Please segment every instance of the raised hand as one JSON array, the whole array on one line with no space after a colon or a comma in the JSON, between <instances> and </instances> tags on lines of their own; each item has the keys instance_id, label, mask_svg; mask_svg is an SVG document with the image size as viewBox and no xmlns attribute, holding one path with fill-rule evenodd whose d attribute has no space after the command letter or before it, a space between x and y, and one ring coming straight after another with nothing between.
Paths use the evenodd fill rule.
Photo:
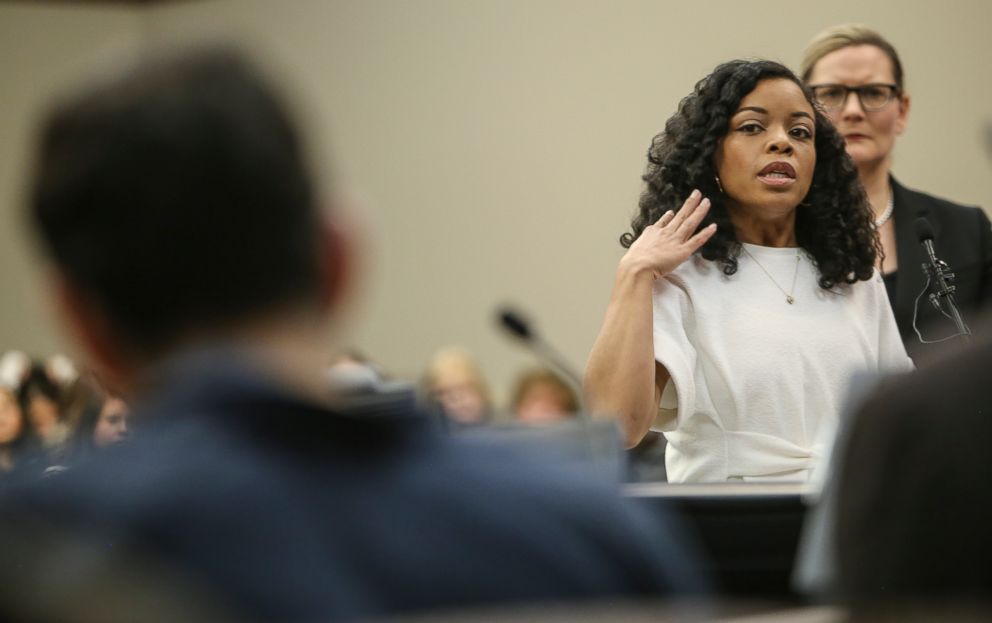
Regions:
<instances>
[{"instance_id":1,"label":"raised hand","mask_svg":"<svg viewBox=\"0 0 992 623\"><path fill-rule=\"evenodd\" d=\"M669 274L679 266L704 244L716 232L716 224L711 224L698 232L695 231L710 208L710 200L702 197L699 190L694 190L683 204L677 214L669 210L655 223L645 228L641 234L628 250L621 262L631 269L638 270L651 270L656 278Z\"/></svg>"}]
</instances>

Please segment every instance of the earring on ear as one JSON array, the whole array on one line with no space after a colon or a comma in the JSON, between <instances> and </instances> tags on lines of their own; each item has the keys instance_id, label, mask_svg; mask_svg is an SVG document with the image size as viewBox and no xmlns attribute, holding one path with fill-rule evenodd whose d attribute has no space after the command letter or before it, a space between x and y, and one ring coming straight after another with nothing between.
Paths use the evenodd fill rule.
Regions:
<instances>
[{"instance_id":1,"label":"earring on ear","mask_svg":"<svg viewBox=\"0 0 992 623\"><path fill-rule=\"evenodd\" d=\"M724 190L720 181L720 180L719 176L715 175L714 178L715 181L719 191L722 194L724 194Z\"/></svg>"}]
</instances>

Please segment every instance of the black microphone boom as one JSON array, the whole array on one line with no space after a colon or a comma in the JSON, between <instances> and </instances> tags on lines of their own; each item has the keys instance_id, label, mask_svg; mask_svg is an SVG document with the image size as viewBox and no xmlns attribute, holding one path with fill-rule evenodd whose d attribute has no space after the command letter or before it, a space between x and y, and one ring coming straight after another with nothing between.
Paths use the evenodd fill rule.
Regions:
<instances>
[{"instance_id":1,"label":"black microphone boom","mask_svg":"<svg viewBox=\"0 0 992 623\"><path fill-rule=\"evenodd\" d=\"M528 323L516 312L512 310L504 308L500 313L500 321L503 327L516 337L524 341L528 341L533 337Z\"/></svg>"},{"instance_id":2,"label":"black microphone boom","mask_svg":"<svg viewBox=\"0 0 992 623\"><path fill-rule=\"evenodd\" d=\"M502 308L499 313L499 321L502 327L510 334L524 343L534 354L554 368L568 380L580 397L582 395L581 378L575 371L554 348L540 338L522 315L510 308Z\"/></svg>"}]
</instances>

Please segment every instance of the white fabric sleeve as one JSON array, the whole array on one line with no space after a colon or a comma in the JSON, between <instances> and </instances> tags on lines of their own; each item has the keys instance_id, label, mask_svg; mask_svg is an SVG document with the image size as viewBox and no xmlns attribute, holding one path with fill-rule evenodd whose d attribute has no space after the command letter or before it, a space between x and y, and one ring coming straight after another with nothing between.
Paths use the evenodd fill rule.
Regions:
<instances>
[{"instance_id":1,"label":"white fabric sleeve","mask_svg":"<svg viewBox=\"0 0 992 623\"><path fill-rule=\"evenodd\" d=\"M885 288L884 281L879 271L876 269L870 283L873 289L873 301L879 329L878 340L879 372L886 373L901 373L915 370L915 365L907 353L896 323L891 305Z\"/></svg>"},{"instance_id":2,"label":"white fabric sleeve","mask_svg":"<svg viewBox=\"0 0 992 623\"><path fill-rule=\"evenodd\" d=\"M659 411L651 429L669 433L677 428L680 420L692 413L695 408L696 390L693 372L696 364L696 351L689 339L689 332L692 328L693 317L691 299L682 281L673 275L655 281L653 295L653 342L655 359L669 372L670 380L663 389ZM674 408L676 412L674 419L670 413Z\"/></svg>"}]
</instances>

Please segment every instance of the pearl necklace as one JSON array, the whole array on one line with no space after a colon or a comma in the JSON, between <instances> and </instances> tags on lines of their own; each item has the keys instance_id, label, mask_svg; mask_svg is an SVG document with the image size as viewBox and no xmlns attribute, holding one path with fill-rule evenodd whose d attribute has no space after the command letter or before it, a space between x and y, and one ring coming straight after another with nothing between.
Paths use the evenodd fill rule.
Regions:
<instances>
[{"instance_id":1,"label":"pearl necklace","mask_svg":"<svg viewBox=\"0 0 992 623\"><path fill-rule=\"evenodd\" d=\"M882 215L877 219L873 221L876 229L882 226L892 217L894 209L894 203L891 188L886 208Z\"/></svg>"}]
</instances>

